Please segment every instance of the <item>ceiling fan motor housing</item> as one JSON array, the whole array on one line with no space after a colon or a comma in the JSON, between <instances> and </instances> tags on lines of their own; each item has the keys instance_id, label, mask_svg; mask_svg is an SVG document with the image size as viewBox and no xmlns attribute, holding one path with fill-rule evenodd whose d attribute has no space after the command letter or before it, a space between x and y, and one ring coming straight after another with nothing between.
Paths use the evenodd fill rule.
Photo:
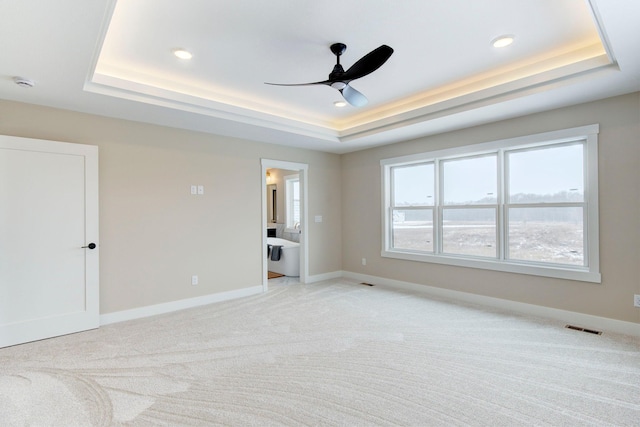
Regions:
<instances>
[{"instance_id":1,"label":"ceiling fan motor housing","mask_svg":"<svg viewBox=\"0 0 640 427\"><path fill-rule=\"evenodd\" d=\"M328 78L330 81L339 80L340 78L345 72L341 64L337 63L334 67L332 72L330 73Z\"/></svg>"}]
</instances>

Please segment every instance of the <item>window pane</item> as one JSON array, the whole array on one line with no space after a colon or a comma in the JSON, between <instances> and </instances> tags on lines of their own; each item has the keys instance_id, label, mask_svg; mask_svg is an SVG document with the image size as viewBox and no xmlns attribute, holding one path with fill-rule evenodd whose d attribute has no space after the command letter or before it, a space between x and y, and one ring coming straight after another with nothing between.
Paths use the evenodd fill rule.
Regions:
<instances>
[{"instance_id":1,"label":"window pane","mask_svg":"<svg viewBox=\"0 0 640 427\"><path fill-rule=\"evenodd\" d=\"M434 167L433 163L396 167L392 168L393 186L393 206L432 206L434 203Z\"/></svg>"},{"instance_id":2,"label":"window pane","mask_svg":"<svg viewBox=\"0 0 640 427\"><path fill-rule=\"evenodd\" d=\"M443 173L444 205L495 204L497 201L497 155L488 156L442 161Z\"/></svg>"},{"instance_id":3,"label":"window pane","mask_svg":"<svg viewBox=\"0 0 640 427\"><path fill-rule=\"evenodd\" d=\"M288 228L293 228L300 223L300 183L299 179L293 178L285 178L286 182L285 188L286 208L286 223Z\"/></svg>"},{"instance_id":4,"label":"window pane","mask_svg":"<svg viewBox=\"0 0 640 427\"><path fill-rule=\"evenodd\" d=\"M429 252L433 252L433 213L432 209L415 209L411 210L393 209L392 247L398 249L404 249Z\"/></svg>"},{"instance_id":5,"label":"window pane","mask_svg":"<svg viewBox=\"0 0 640 427\"><path fill-rule=\"evenodd\" d=\"M300 185L299 180L292 181L292 206L293 220L296 224L300 222Z\"/></svg>"},{"instance_id":6,"label":"window pane","mask_svg":"<svg viewBox=\"0 0 640 427\"><path fill-rule=\"evenodd\" d=\"M497 237L496 220L496 209L479 208L477 209L443 209L443 228L442 232L443 252L448 254L465 255L497 258L497 250L496 241Z\"/></svg>"},{"instance_id":7,"label":"window pane","mask_svg":"<svg viewBox=\"0 0 640 427\"><path fill-rule=\"evenodd\" d=\"M508 237L509 241L508 252L508 259L585 266L584 249L584 238L583 207L550 208L536 207L534 208L509 208Z\"/></svg>"},{"instance_id":8,"label":"window pane","mask_svg":"<svg viewBox=\"0 0 640 427\"><path fill-rule=\"evenodd\" d=\"M583 152L584 148L582 144L548 147L507 153L509 177L508 179L510 203L579 202L584 201Z\"/></svg>"}]
</instances>

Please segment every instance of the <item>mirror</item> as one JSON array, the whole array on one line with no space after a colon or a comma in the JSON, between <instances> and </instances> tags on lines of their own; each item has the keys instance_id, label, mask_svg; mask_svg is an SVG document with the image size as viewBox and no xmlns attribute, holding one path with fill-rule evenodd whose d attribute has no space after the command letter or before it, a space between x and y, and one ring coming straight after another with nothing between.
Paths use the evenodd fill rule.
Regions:
<instances>
[{"instance_id":1,"label":"mirror","mask_svg":"<svg viewBox=\"0 0 640 427\"><path fill-rule=\"evenodd\" d=\"M270 223L277 223L277 184L268 184L267 187L267 221Z\"/></svg>"}]
</instances>

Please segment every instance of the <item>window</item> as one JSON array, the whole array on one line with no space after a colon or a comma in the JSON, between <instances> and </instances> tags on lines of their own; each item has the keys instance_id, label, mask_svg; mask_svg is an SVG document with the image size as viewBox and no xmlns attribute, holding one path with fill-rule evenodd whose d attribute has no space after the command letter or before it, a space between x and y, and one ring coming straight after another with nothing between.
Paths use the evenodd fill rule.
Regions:
<instances>
[{"instance_id":1,"label":"window","mask_svg":"<svg viewBox=\"0 0 640 427\"><path fill-rule=\"evenodd\" d=\"M584 220L587 207L584 196L584 143L561 144L530 149L510 151L506 153L505 166L508 172L506 212L508 236L507 255L509 259L567 265L586 266L587 262L584 251Z\"/></svg>"},{"instance_id":2,"label":"window","mask_svg":"<svg viewBox=\"0 0 640 427\"><path fill-rule=\"evenodd\" d=\"M299 174L286 176L284 177L285 183L286 216L286 227L290 229L299 228L300 220L300 187Z\"/></svg>"},{"instance_id":3,"label":"window","mask_svg":"<svg viewBox=\"0 0 640 427\"><path fill-rule=\"evenodd\" d=\"M392 211L392 234L393 248L433 252L433 232L434 180L433 176L434 164L429 163L407 166L401 166L394 168L393 181L393 193L394 201Z\"/></svg>"},{"instance_id":4,"label":"window","mask_svg":"<svg viewBox=\"0 0 640 427\"><path fill-rule=\"evenodd\" d=\"M598 236L597 159L597 125L583 127L385 160L381 161L384 191L384 227L382 256L388 257L595 282L600 282Z\"/></svg>"},{"instance_id":5,"label":"window","mask_svg":"<svg viewBox=\"0 0 640 427\"><path fill-rule=\"evenodd\" d=\"M497 193L498 178L497 173L497 154L493 153L486 155L448 159L440 161L442 194L441 213L442 254L462 255L497 258L497 220L498 216Z\"/></svg>"}]
</instances>

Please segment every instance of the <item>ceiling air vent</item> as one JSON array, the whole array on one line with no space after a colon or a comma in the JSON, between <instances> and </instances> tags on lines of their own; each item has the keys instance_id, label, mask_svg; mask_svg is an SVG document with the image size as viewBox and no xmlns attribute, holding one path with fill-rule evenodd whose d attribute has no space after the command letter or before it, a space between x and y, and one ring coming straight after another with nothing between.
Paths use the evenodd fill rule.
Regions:
<instances>
[{"instance_id":1,"label":"ceiling air vent","mask_svg":"<svg viewBox=\"0 0 640 427\"><path fill-rule=\"evenodd\" d=\"M13 79L16 84L21 87L24 87L29 88L34 87L35 83L32 80L20 77L14 77Z\"/></svg>"}]
</instances>

